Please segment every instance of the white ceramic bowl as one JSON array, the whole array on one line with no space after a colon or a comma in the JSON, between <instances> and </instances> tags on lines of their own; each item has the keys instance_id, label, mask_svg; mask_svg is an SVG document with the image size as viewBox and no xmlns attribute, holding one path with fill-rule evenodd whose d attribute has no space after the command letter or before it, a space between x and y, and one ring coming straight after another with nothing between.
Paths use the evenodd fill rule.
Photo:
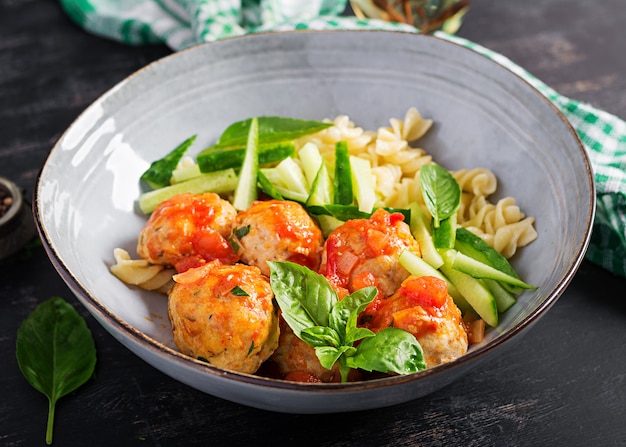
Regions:
<instances>
[{"instance_id":1,"label":"white ceramic bowl","mask_svg":"<svg viewBox=\"0 0 626 447\"><path fill-rule=\"evenodd\" d=\"M444 386L501 351L545 313L566 288L582 260L589 240L595 205L592 173L588 159L575 133L555 107L520 78L490 60L455 44L422 35L380 31L302 31L249 36L198 46L153 63L111 89L80 115L51 151L37 182L34 207L39 230L53 264L81 302L116 339L150 364L174 378L204 392L245 405L282 412L309 413L336 412L382 407L416 399ZM515 256L513 263L525 280L540 289L525 293L481 344L456 361L412 375L345 384L300 384L223 371L180 354L173 344L164 297L127 287L109 272L115 246L124 248L134 255L137 235L146 218L134 211L140 190L138 178L147 166L192 134L198 134L198 147L211 144L229 123L256 115L279 115L319 120L346 113L362 128L373 129L388 125L389 117L401 118L412 105L437 123L421 144L449 169L480 166L492 169L500 179L498 196L513 195L526 214L535 216L538 239Z\"/></svg>"}]
</instances>

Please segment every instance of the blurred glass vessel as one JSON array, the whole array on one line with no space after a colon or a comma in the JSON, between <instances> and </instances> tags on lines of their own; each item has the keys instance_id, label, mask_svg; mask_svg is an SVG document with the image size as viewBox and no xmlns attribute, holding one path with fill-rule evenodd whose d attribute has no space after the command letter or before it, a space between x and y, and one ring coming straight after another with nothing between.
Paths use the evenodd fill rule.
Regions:
<instances>
[{"instance_id":1,"label":"blurred glass vessel","mask_svg":"<svg viewBox=\"0 0 626 447\"><path fill-rule=\"evenodd\" d=\"M469 8L470 0L350 0L350 4L356 16L360 18L369 18L409 24L415 26L421 33L430 33L440 30L453 35L461 26L463 17Z\"/></svg>"}]
</instances>

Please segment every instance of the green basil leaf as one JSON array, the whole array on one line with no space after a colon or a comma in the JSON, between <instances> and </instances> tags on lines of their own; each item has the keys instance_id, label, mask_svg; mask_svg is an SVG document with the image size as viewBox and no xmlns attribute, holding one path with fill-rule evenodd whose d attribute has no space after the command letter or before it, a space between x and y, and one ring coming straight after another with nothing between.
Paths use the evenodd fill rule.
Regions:
<instances>
[{"instance_id":1,"label":"green basil leaf","mask_svg":"<svg viewBox=\"0 0 626 447\"><path fill-rule=\"evenodd\" d=\"M301 339L311 346L315 347L328 346L338 347L341 346L341 341L338 333L330 327L320 326L315 326L306 328L301 331Z\"/></svg>"},{"instance_id":2,"label":"green basil leaf","mask_svg":"<svg viewBox=\"0 0 626 447\"><path fill-rule=\"evenodd\" d=\"M348 336L350 335L354 336L354 330L356 329L358 316L366 307L376 297L377 291L376 287L371 286L356 291L344 298L335 305L330 313L329 324L341 336L342 344L349 345L358 340Z\"/></svg>"},{"instance_id":3,"label":"green basil leaf","mask_svg":"<svg viewBox=\"0 0 626 447\"><path fill-rule=\"evenodd\" d=\"M342 355L346 354L350 354L356 349L348 346L342 346L338 348L334 347L327 346L315 347L316 355L321 365L325 368L329 370L333 368L334 364L339 360Z\"/></svg>"},{"instance_id":4,"label":"green basil leaf","mask_svg":"<svg viewBox=\"0 0 626 447\"><path fill-rule=\"evenodd\" d=\"M16 355L20 370L30 384L36 389L47 396L49 401L49 409L46 439L47 444L52 443L55 408L57 400L75 390L93 376L96 362L96 349L92 335L84 320L73 307L62 298L54 297L39 305L23 322L17 332Z\"/></svg>"},{"instance_id":5,"label":"green basil leaf","mask_svg":"<svg viewBox=\"0 0 626 447\"><path fill-rule=\"evenodd\" d=\"M391 372L399 374L407 374L416 372L426 368L422 348L414 336L408 332L398 328L389 327L379 332L375 336L364 339L358 346L354 355L346 358L346 365L352 368L359 368L368 371L376 371L386 373Z\"/></svg>"},{"instance_id":6,"label":"green basil leaf","mask_svg":"<svg viewBox=\"0 0 626 447\"><path fill-rule=\"evenodd\" d=\"M420 170L420 183L425 204L433 219L433 226L438 227L440 221L445 219L456 213L459 207L461 198L461 188L456 180L449 171L439 165L433 164L426 164Z\"/></svg>"},{"instance_id":7,"label":"green basil leaf","mask_svg":"<svg viewBox=\"0 0 626 447\"><path fill-rule=\"evenodd\" d=\"M275 261L267 263L270 269L270 282L275 298L281 309L283 317L297 336L301 337L302 330L314 326L329 326L329 316L333 307L338 301L337 295L324 276L318 274L303 266L290 262L282 262Z\"/></svg>"},{"instance_id":8,"label":"green basil leaf","mask_svg":"<svg viewBox=\"0 0 626 447\"><path fill-rule=\"evenodd\" d=\"M250 295L243 289L239 286L235 286L232 290L231 288L231 293L236 296L241 296L246 297Z\"/></svg>"},{"instance_id":9,"label":"green basil leaf","mask_svg":"<svg viewBox=\"0 0 626 447\"><path fill-rule=\"evenodd\" d=\"M196 135L193 135L178 146L164 157L153 162L147 170L139 177L146 182L151 188L156 189L164 187L169 185L173 172L176 168L179 162L188 149L196 139Z\"/></svg>"},{"instance_id":10,"label":"green basil leaf","mask_svg":"<svg viewBox=\"0 0 626 447\"><path fill-rule=\"evenodd\" d=\"M288 140L293 140L307 135L312 134L332 126L332 123L327 123L311 120L305 120L273 116L258 116L259 134L259 144L278 142ZM224 147L241 145L245 145L252 118L232 123L221 135L215 147Z\"/></svg>"}]
</instances>

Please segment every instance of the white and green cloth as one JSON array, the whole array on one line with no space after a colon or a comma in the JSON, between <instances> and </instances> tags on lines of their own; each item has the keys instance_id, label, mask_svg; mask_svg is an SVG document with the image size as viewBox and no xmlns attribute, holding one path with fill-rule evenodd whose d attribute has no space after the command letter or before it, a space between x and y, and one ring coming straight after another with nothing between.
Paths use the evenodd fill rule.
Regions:
<instances>
[{"instance_id":1,"label":"white and green cloth","mask_svg":"<svg viewBox=\"0 0 626 447\"><path fill-rule=\"evenodd\" d=\"M163 43L176 51L201 43L262 31L283 31L297 29L386 29L414 32L418 30L408 25L340 16L346 7L346 0L59 0L65 11L79 26L92 33L133 45ZM576 129L588 153L595 175L597 201L596 214L591 241L586 258L618 275L626 277L626 122L615 116L586 104L564 97L502 55L462 38L439 32L438 36L461 44L489 57L522 77L553 102Z\"/></svg>"}]
</instances>

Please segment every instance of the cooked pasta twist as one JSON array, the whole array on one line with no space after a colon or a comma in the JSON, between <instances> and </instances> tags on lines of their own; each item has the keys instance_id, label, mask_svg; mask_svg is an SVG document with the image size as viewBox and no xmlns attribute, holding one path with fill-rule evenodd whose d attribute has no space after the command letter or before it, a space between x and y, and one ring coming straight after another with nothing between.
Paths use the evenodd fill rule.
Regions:
<instances>
[{"instance_id":1,"label":"cooked pasta twist","mask_svg":"<svg viewBox=\"0 0 626 447\"><path fill-rule=\"evenodd\" d=\"M110 267L110 271L122 281L127 284L135 285L141 288L166 294L169 291L173 284L172 276L177 272L173 269L164 267L163 265L154 265L143 259L132 259L126 250L119 248L114 248L114 255L115 263Z\"/></svg>"}]
</instances>

